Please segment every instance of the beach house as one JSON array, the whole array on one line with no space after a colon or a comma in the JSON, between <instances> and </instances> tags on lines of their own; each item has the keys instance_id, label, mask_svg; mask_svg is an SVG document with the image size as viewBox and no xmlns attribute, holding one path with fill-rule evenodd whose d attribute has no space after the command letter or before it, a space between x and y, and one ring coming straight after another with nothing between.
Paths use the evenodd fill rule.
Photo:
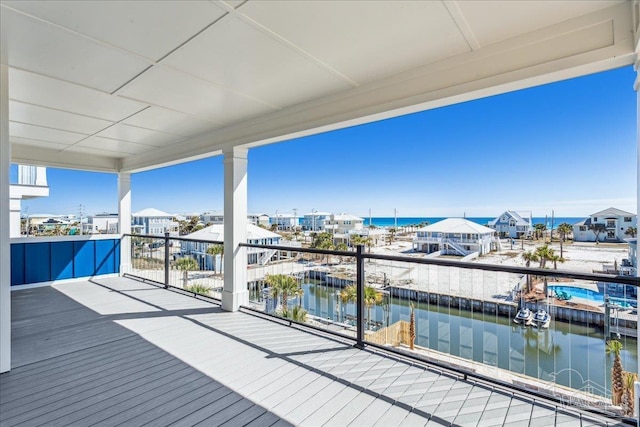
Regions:
<instances>
[{"instance_id":1,"label":"beach house","mask_svg":"<svg viewBox=\"0 0 640 427\"><path fill-rule=\"evenodd\" d=\"M325 231L325 224L331 215L331 213L327 212L313 211L310 213L304 214L300 222L301 227L303 231L314 231L316 232Z\"/></svg>"},{"instance_id":2,"label":"beach house","mask_svg":"<svg viewBox=\"0 0 640 427\"><path fill-rule=\"evenodd\" d=\"M173 234L178 234L178 223L172 219L174 219L173 215L154 208L148 208L137 212L132 213L132 227L138 230L140 234L149 235L162 235L166 232Z\"/></svg>"},{"instance_id":3,"label":"beach house","mask_svg":"<svg viewBox=\"0 0 640 427\"><path fill-rule=\"evenodd\" d=\"M574 241L579 242L623 242L625 239L633 237L626 232L631 228L637 227L637 216L638 215L615 208L612 207L592 214L583 220L573 225L573 229Z\"/></svg>"},{"instance_id":4,"label":"beach house","mask_svg":"<svg viewBox=\"0 0 640 427\"><path fill-rule=\"evenodd\" d=\"M531 213L527 216L511 210L510 211L506 211L487 224L488 227L496 230L499 237L521 238L530 236L533 230Z\"/></svg>"},{"instance_id":5,"label":"beach house","mask_svg":"<svg viewBox=\"0 0 640 427\"><path fill-rule=\"evenodd\" d=\"M90 225L90 232L95 233L118 233L118 227L119 215L116 213L100 213L102 214L97 214L90 217L91 224Z\"/></svg>"},{"instance_id":6,"label":"beach house","mask_svg":"<svg viewBox=\"0 0 640 427\"><path fill-rule=\"evenodd\" d=\"M277 230L282 231L292 231L298 224L298 218L293 214L278 213L269 219L270 225L277 224Z\"/></svg>"},{"instance_id":7,"label":"beach house","mask_svg":"<svg viewBox=\"0 0 640 427\"><path fill-rule=\"evenodd\" d=\"M429 254L437 252L443 254L465 256L475 253L479 255L483 255L491 251L494 240L494 236L495 230L462 218L448 218L428 226L418 229L413 240L413 250Z\"/></svg>"},{"instance_id":8,"label":"beach house","mask_svg":"<svg viewBox=\"0 0 640 427\"><path fill-rule=\"evenodd\" d=\"M347 234L353 231L358 230L362 230L363 228L364 219L353 215L341 213L342 214L331 214L325 221L324 227L326 231L329 231L335 234Z\"/></svg>"},{"instance_id":9,"label":"beach house","mask_svg":"<svg viewBox=\"0 0 640 427\"><path fill-rule=\"evenodd\" d=\"M250 223L257 226L269 227L269 219L270 221L269 215L262 213L258 214L248 214L247 218L248 218L249 223Z\"/></svg>"},{"instance_id":10,"label":"beach house","mask_svg":"<svg viewBox=\"0 0 640 427\"><path fill-rule=\"evenodd\" d=\"M181 256L192 256L197 260L200 270L207 270L219 272L223 272L223 254L219 254L215 255L207 253L207 249L212 246L212 242L224 243L224 224L215 224L198 231L189 234L183 237L198 241L181 241ZM246 228L247 236L245 243L267 245L280 245L281 241L281 236L268 230L249 223L247 223ZM253 248L247 248L247 261L248 265L265 265L275 256L284 254L273 249ZM289 245L294 242L286 242Z\"/></svg>"}]
</instances>

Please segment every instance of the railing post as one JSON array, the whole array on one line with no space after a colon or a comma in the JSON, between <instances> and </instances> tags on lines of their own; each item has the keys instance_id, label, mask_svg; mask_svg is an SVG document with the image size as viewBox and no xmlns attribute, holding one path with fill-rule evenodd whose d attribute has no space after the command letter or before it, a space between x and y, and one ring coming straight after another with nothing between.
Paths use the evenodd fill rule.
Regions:
<instances>
[{"instance_id":1,"label":"railing post","mask_svg":"<svg viewBox=\"0 0 640 427\"><path fill-rule=\"evenodd\" d=\"M362 349L364 348L364 332L365 328L364 307L364 294L365 290L364 271L363 245L358 245L356 249L356 287L357 291L356 304L356 319L357 331L355 347Z\"/></svg>"},{"instance_id":2,"label":"railing post","mask_svg":"<svg viewBox=\"0 0 640 427\"><path fill-rule=\"evenodd\" d=\"M165 254L164 259L164 280L165 288L168 288L169 284L169 272L170 262L169 239L169 232L165 232L164 237L164 250Z\"/></svg>"}]
</instances>

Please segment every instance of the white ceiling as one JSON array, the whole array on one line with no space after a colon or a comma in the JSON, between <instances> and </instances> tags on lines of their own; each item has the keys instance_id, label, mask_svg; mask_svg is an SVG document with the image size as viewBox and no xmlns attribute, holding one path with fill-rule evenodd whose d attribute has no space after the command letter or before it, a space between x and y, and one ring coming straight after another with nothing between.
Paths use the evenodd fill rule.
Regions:
<instances>
[{"instance_id":1,"label":"white ceiling","mask_svg":"<svg viewBox=\"0 0 640 427\"><path fill-rule=\"evenodd\" d=\"M219 153L234 145L252 146L443 105L630 64L635 60L632 12L637 3L621 1L267 1L88 1L2 1L1 6L1 34L9 67L10 137L14 161L98 170L140 170Z\"/></svg>"}]
</instances>

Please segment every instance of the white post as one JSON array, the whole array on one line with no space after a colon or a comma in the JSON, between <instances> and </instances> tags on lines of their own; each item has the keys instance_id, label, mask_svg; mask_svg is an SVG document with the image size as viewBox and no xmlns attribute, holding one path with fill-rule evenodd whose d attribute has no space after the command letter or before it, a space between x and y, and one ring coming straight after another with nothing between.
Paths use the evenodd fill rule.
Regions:
<instances>
[{"instance_id":1,"label":"white post","mask_svg":"<svg viewBox=\"0 0 640 427\"><path fill-rule=\"evenodd\" d=\"M5 55L6 49L2 49L3 53L0 63L0 373L7 372L11 369L11 293L10 289L11 283L10 210L10 187L9 176L11 152L9 139L8 94L8 68Z\"/></svg>"},{"instance_id":2,"label":"white post","mask_svg":"<svg viewBox=\"0 0 640 427\"><path fill-rule=\"evenodd\" d=\"M120 270L120 274L129 273L131 270L131 238L122 238L123 234L131 234L131 177L130 173L118 173L118 198L119 202L118 207L118 227L121 238ZM107 225L107 234L108 232L108 223Z\"/></svg>"},{"instance_id":3,"label":"white post","mask_svg":"<svg viewBox=\"0 0 640 427\"><path fill-rule=\"evenodd\" d=\"M247 278L247 253L246 248L239 247L240 243L246 243L247 223L247 159L248 149L233 148L224 152L224 289L222 295L222 309L228 311L237 311L241 305L247 305L249 301Z\"/></svg>"},{"instance_id":4,"label":"white post","mask_svg":"<svg viewBox=\"0 0 640 427\"><path fill-rule=\"evenodd\" d=\"M636 77L633 88L635 90L637 103L636 108L636 114L637 140L636 145L637 149L636 178L636 189L637 193L636 208L636 214L640 214L640 58L637 57L635 65ZM640 426L640 407L638 406L640 395L640 386L637 381L634 383L636 404L634 409L637 419L637 425ZM640 265L636 259L636 277L640 277ZM640 52L640 41L636 46L636 53ZM640 373L640 358L638 362L637 372ZM639 355L640 353L640 339L637 343ZM640 292L638 295L638 302L640 305Z\"/></svg>"}]
</instances>

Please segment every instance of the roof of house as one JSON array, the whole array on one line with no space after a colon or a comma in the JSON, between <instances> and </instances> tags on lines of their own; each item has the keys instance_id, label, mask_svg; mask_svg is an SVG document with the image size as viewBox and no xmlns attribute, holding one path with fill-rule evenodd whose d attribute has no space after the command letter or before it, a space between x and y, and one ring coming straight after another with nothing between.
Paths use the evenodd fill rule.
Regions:
<instances>
[{"instance_id":1,"label":"roof of house","mask_svg":"<svg viewBox=\"0 0 640 427\"><path fill-rule=\"evenodd\" d=\"M577 226L590 226L591 224L591 218L586 218L581 221L574 224L572 225Z\"/></svg>"},{"instance_id":2,"label":"roof of house","mask_svg":"<svg viewBox=\"0 0 640 427\"><path fill-rule=\"evenodd\" d=\"M131 214L134 217L168 217L172 218L174 215L164 212L154 208L148 208Z\"/></svg>"},{"instance_id":3,"label":"roof of house","mask_svg":"<svg viewBox=\"0 0 640 427\"><path fill-rule=\"evenodd\" d=\"M210 226L189 234L186 237L193 239L209 241L217 241L221 242L224 241L224 224L215 224ZM247 241L274 238L280 238L281 236L266 229L254 225L250 223L247 223Z\"/></svg>"},{"instance_id":4,"label":"roof of house","mask_svg":"<svg viewBox=\"0 0 640 427\"><path fill-rule=\"evenodd\" d=\"M515 211L508 210L510 211L506 211L502 214L491 221L489 221L488 225L494 225L501 221L501 218L506 215L516 220L516 226L529 225L530 225L530 221L529 218L525 218Z\"/></svg>"},{"instance_id":5,"label":"roof of house","mask_svg":"<svg viewBox=\"0 0 640 427\"><path fill-rule=\"evenodd\" d=\"M591 217L610 216L635 216L635 214L628 212L612 207L611 207L596 213L591 214Z\"/></svg>"},{"instance_id":6,"label":"roof of house","mask_svg":"<svg viewBox=\"0 0 640 427\"><path fill-rule=\"evenodd\" d=\"M317 211L315 212L309 213L305 213L304 216L307 217L311 217L316 216L314 217L323 216L328 216L332 214L328 212Z\"/></svg>"},{"instance_id":7,"label":"roof of house","mask_svg":"<svg viewBox=\"0 0 640 427\"><path fill-rule=\"evenodd\" d=\"M354 215L341 213L342 214L337 214L333 215L333 220L338 220L343 221L347 220L356 221L364 221L364 219L360 217Z\"/></svg>"},{"instance_id":8,"label":"roof of house","mask_svg":"<svg viewBox=\"0 0 640 427\"><path fill-rule=\"evenodd\" d=\"M479 234L494 233L495 230L481 225L469 220L462 218L449 218L421 228L417 231L426 232L455 233L464 233Z\"/></svg>"}]
</instances>

